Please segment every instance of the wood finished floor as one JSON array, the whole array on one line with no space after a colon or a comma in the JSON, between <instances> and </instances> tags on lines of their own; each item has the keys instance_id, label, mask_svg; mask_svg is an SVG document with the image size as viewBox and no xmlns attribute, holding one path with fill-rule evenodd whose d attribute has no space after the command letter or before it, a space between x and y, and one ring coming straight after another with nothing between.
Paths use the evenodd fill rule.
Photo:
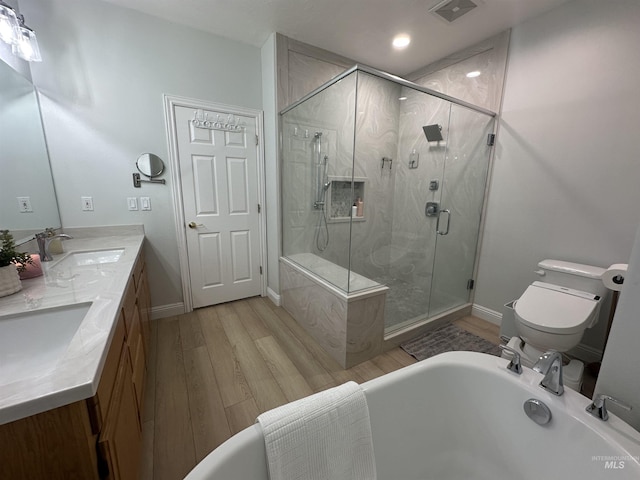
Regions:
<instances>
[{"instance_id":1,"label":"wood finished floor","mask_svg":"<svg viewBox=\"0 0 640 480\"><path fill-rule=\"evenodd\" d=\"M345 371L315 343L287 312L267 299L257 297L201 309L188 314L157 320L154 325L148 366L143 424L143 456L140 477L145 480L180 480L211 451L232 435L252 424L260 413L286 403L351 380L361 383L414 363L415 359L398 347ZM466 317L455 322L458 326L494 343L500 343L498 326L473 317Z\"/></svg>"}]
</instances>

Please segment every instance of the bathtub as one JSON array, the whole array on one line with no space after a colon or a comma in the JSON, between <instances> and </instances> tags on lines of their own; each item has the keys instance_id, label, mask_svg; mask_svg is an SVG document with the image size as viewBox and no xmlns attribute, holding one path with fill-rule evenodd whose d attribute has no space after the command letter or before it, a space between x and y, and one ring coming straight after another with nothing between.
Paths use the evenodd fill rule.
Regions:
<instances>
[{"instance_id":1,"label":"bathtub","mask_svg":"<svg viewBox=\"0 0 640 480\"><path fill-rule=\"evenodd\" d=\"M543 376L527 368L520 377L506 370L507 361L493 356L470 352L448 352L362 384L369 406L378 480L449 479L511 479L538 480L542 478L571 480L640 479L640 434L613 414L605 423L584 412L590 400L567 388L563 396L556 397L537 386ZM211 453L187 476L187 480L268 480L264 444L259 425L253 425L234 436ZM551 422L544 426L537 425L524 414L523 403L531 397L544 402L552 412Z\"/></svg>"}]
</instances>

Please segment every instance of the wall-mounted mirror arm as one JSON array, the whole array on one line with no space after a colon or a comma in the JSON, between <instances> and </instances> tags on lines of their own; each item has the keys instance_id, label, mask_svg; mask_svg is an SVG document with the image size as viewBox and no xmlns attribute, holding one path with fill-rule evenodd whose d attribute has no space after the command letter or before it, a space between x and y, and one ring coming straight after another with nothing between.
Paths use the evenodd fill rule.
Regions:
<instances>
[{"instance_id":1,"label":"wall-mounted mirror arm","mask_svg":"<svg viewBox=\"0 0 640 480\"><path fill-rule=\"evenodd\" d=\"M142 182L164 184L166 183L164 179L154 179L154 177L161 175L164 170L164 163L157 155L149 153L143 153L138 158L136 162L136 166L140 173L133 173L133 183L135 188L140 188ZM149 179L141 179L140 174L142 174Z\"/></svg>"},{"instance_id":2,"label":"wall-mounted mirror arm","mask_svg":"<svg viewBox=\"0 0 640 480\"><path fill-rule=\"evenodd\" d=\"M133 173L133 183L134 187L139 188L141 188L141 184L142 182L151 183L164 184L166 183L165 179L156 179L152 178L146 179L141 178L141 177L140 173Z\"/></svg>"}]
</instances>

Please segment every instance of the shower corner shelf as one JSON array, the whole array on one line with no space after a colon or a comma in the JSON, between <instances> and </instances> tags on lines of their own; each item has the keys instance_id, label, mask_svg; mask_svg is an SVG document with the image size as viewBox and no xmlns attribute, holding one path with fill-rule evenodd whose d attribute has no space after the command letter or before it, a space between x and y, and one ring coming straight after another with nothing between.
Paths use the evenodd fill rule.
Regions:
<instances>
[{"instance_id":1,"label":"shower corner shelf","mask_svg":"<svg viewBox=\"0 0 640 480\"><path fill-rule=\"evenodd\" d=\"M347 176L343 177L333 176L328 176L329 188L327 194L327 210L328 214L327 223L335 223L348 222L352 220L351 213L354 201L359 197L363 200L364 204L363 216L357 217L353 217L353 222L361 222L366 220L366 215L367 205L365 193L365 188L367 180L365 177L351 177ZM353 182L353 191L352 188L352 180Z\"/></svg>"}]
</instances>

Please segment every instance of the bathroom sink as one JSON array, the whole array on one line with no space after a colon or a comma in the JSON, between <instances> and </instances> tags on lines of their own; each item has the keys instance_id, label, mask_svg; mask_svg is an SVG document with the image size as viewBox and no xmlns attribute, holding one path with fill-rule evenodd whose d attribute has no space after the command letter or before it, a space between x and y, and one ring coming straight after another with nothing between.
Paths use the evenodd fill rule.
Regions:
<instances>
[{"instance_id":1,"label":"bathroom sink","mask_svg":"<svg viewBox=\"0 0 640 480\"><path fill-rule=\"evenodd\" d=\"M116 249L99 250L75 252L71 253L57 263L54 267L77 267L115 263L119 261L124 252L124 248L120 248Z\"/></svg>"},{"instance_id":2,"label":"bathroom sink","mask_svg":"<svg viewBox=\"0 0 640 480\"><path fill-rule=\"evenodd\" d=\"M0 385L5 385L17 381L36 377L45 374L54 368L59 360L63 357L90 307L91 302L77 304L16 314L0 316Z\"/></svg>"}]
</instances>

